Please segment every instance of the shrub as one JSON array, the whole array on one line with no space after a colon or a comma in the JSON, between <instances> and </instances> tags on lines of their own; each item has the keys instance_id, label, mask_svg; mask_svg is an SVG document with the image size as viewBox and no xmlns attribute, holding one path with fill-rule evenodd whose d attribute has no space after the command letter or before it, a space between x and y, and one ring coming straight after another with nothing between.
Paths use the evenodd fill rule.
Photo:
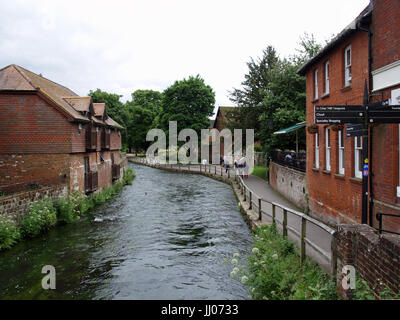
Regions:
<instances>
[{"instance_id":1,"label":"shrub","mask_svg":"<svg viewBox=\"0 0 400 320\"><path fill-rule=\"evenodd\" d=\"M262 152L262 147L259 145L254 145L254 151L257 152Z\"/></svg>"},{"instance_id":2,"label":"shrub","mask_svg":"<svg viewBox=\"0 0 400 320\"><path fill-rule=\"evenodd\" d=\"M296 252L294 244L279 235L274 226L265 226L257 229L254 239L254 247L251 254L248 259L248 266L246 271L236 269L233 275L240 275L242 282L249 286L253 299L277 300L296 299L337 299L336 282L320 269L317 264L307 259L300 265L300 258Z\"/></svg>"},{"instance_id":3,"label":"shrub","mask_svg":"<svg viewBox=\"0 0 400 320\"><path fill-rule=\"evenodd\" d=\"M123 177L124 184L129 185L131 185L133 180L134 180L135 176L135 174L134 170L130 168L127 168L124 170Z\"/></svg>"},{"instance_id":4,"label":"shrub","mask_svg":"<svg viewBox=\"0 0 400 320\"><path fill-rule=\"evenodd\" d=\"M23 217L20 222L20 227L23 235L26 236L31 237L35 236L39 234L43 231L48 229L56 224L57 220L56 210L51 200L47 198L43 200L35 203L31 208L29 214Z\"/></svg>"},{"instance_id":5,"label":"shrub","mask_svg":"<svg viewBox=\"0 0 400 320\"><path fill-rule=\"evenodd\" d=\"M0 217L0 250L9 248L13 245L21 238L21 234L19 229L11 219Z\"/></svg>"}]
</instances>

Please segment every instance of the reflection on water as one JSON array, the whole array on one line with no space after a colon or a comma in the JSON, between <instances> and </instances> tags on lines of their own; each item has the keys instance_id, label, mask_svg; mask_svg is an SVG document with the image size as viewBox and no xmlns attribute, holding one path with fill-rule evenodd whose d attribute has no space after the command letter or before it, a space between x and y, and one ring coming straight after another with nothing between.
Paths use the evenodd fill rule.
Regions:
<instances>
[{"instance_id":1,"label":"reflection on water","mask_svg":"<svg viewBox=\"0 0 400 320\"><path fill-rule=\"evenodd\" d=\"M251 244L251 236L237 209L234 194L229 186L202 176L166 172L130 164L136 170L136 178L132 186L128 186L112 201L75 224L57 227L41 237L20 243L10 250L0 253L0 298L5 299L207 299L246 299L249 293L239 281L230 278L231 266L224 261L237 251L245 256ZM41 285L41 270L44 265L55 265L57 290L42 290Z\"/></svg>"}]
</instances>

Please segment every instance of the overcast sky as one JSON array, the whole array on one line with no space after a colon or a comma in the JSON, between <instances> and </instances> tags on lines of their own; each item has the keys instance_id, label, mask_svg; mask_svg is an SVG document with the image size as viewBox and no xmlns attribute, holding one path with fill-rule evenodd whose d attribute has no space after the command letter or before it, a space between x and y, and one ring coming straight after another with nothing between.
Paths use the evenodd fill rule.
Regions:
<instances>
[{"instance_id":1,"label":"overcast sky","mask_svg":"<svg viewBox=\"0 0 400 320\"><path fill-rule=\"evenodd\" d=\"M164 90L175 81L193 75L200 74L216 93L216 105L232 105L227 94L234 87L239 87L247 70L246 62L261 55L267 45L273 45L282 57L295 53L300 37L304 32L313 33L320 43L341 31L368 5L369 0L307 0L303 1L293 0L272 1L268 0L181 0L101 1L77 0L61 1L57 0L47 1L0 0L0 68L15 63L68 87L80 95L87 95L90 89L99 89L123 95L123 101L130 98L130 93L138 89Z\"/></svg>"}]
</instances>

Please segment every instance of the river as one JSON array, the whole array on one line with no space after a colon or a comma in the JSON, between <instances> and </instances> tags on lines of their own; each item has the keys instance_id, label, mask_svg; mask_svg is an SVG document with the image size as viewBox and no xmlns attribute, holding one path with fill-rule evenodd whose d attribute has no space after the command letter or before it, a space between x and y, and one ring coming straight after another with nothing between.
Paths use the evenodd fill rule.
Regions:
<instances>
[{"instance_id":1,"label":"river","mask_svg":"<svg viewBox=\"0 0 400 320\"><path fill-rule=\"evenodd\" d=\"M39 237L19 243L11 249L0 253L0 299L232 299L247 299L249 295L248 289L239 281L230 277L232 266L229 261L237 251L243 259L251 248L251 235L237 208L237 201L230 186L200 175L172 173L138 165L128 164L136 171L136 177L131 186L127 186L112 200L89 214L76 223L57 227ZM41 272L43 265L53 265L56 271L56 290L42 290L41 281L44 276Z\"/></svg>"}]
</instances>

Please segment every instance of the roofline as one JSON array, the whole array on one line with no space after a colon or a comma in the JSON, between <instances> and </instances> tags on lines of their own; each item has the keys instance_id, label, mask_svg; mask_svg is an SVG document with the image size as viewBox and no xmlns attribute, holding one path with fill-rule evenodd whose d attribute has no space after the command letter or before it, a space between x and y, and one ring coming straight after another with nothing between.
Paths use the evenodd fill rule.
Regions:
<instances>
[{"instance_id":1,"label":"roofline","mask_svg":"<svg viewBox=\"0 0 400 320\"><path fill-rule=\"evenodd\" d=\"M299 68L297 72L299 75L304 76L309 68L339 44L343 42L355 33L360 30L359 26L363 21L371 16L373 8L373 3L371 0L369 4L358 16L324 47L313 57L306 62Z\"/></svg>"}]
</instances>

